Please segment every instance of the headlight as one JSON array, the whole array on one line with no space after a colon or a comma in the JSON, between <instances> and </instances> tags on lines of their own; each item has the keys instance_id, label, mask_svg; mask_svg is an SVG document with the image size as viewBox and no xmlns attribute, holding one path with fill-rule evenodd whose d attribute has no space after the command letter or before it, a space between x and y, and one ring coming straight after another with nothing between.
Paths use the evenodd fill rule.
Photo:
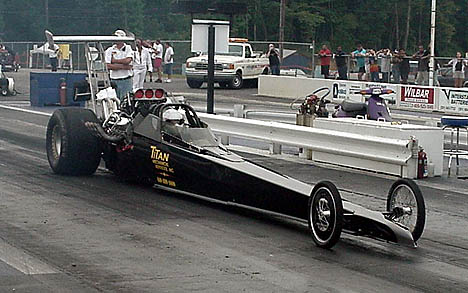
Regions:
<instances>
[{"instance_id":1,"label":"headlight","mask_svg":"<svg viewBox=\"0 0 468 293\"><path fill-rule=\"evenodd\" d=\"M194 62L186 62L186 68L195 68L196 67L196 63Z\"/></svg>"},{"instance_id":2,"label":"headlight","mask_svg":"<svg viewBox=\"0 0 468 293\"><path fill-rule=\"evenodd\" d=\"M234 69L234 64L232 63L223 63L223 69Z\"/></svg>"}]
</instances>

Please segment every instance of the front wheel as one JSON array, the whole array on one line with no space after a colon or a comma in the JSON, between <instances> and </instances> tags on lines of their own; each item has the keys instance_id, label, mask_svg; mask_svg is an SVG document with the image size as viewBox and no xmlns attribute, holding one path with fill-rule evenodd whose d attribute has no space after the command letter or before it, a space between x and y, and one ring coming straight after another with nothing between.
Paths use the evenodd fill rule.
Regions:
<instances>
[{"instance_id":1,"label":"front wheel","mask_svg":"<svg viewBox=\"0 0 468 293\"><path fill-rule=\"evenodd\" d=\"M48 123L46 137L46 150L49 163L53 171L58 174L65 175L90 175L95 172L100 162L101 156L101 145L99 140L85 125L86 122L100 123L94 113L87 109L71 108L59 109L54 112Z\"/></svg>"},{"instance_id":2,"label":"front wheel","mask_svg":"<svg viewBox=\"0 0 468 293\"><path fill-rule=\"evenodd\" d=\"M8 89L3 89L2 88L1 93L3 96L7 96L8 94Z\"/></svg>"},{"instance_id":3,"label":"front wheel","mask_svg":"<svg viewBox=\"0 0 468 293\"><path fill-rule=\"evenodd\" d=\"M423 196L418 186L414 181L406 179L399 179L391 187L388 194L387 203L387 211L392 213L392 220L408 228L408 229L412 235L415 242L421 237L425 226L425 204Z\"/></svg>"},{"instance_id":4,"label":"front wheel","mask_svg":"<svg viewBox=\"0 0 468 293\"><path fill-rule=\"evenodd\" d=\"M202 86L203 82L204 81L200 81L188 79L186 81L188 86L191 88L200 88Z\"/></svg>"},{"instance_id":5,"label":"front wheel","mask_svg":"<svg viewBox=\"0 0 468 293\"><path fill-rule=\"evenodd\" d=\"M238 72L230 82L229 84L232 89L238 89L242 88L243 84L243 79L241 74L239 73Z\"/></svg>"},{"instance_id":6,"label":"front wheel","mask_svg":"<svg viewBox=\"0 0 468 293\"><path fill-rule=\"evenodd\" d=\"M317 184L314 188L313 193L309 199L308 210L308 225L313 239L317 246L324 248L332 248L338 241L342 232L343 220L343 209L342 200L338 190L332 182L324 181Z\"/></svg>"}]
</instances>

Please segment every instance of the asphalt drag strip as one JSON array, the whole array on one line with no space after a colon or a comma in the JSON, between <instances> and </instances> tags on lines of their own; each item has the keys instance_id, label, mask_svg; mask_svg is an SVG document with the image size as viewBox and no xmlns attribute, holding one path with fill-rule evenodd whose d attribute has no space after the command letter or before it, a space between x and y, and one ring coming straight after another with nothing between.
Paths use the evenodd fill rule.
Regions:
<instances>
[{"instance_id":1,"label":"asphalt drag strip","mask_svg":"<svg viewBox=\"0 0 468 293\"><path fill-rule=\"evenodd\" d=\"M45 152L45 129L48 117L32 113L22 113L0 108L0 248L4 246L6 256L0 258L0 277L9 281L30 279L30 286L43 286L25 292L90 292L94 291L171 292L200 291L223 292L243 291L278 292L319 291L357 292L468 291L468 237L466 231L466 195L458 191L465 189L464 185L436 181L422 185L427 207L427 225L418 248L414 249L373 240L344 235L334 250L323 250L314 246L304 224L283 218L204 201L187 196L120 182L113 175L102 168L93 176L73 177L55 175L49 168ZM386 192L395 178L351 170L346 170L243 152L245 156L257 163L308 183L315 183L321 180L333 180L348 200L380 211L385 208ZM27 258L41 274L26 274L19 269L18 260ZM0 292L13 288L0 280ZM456 191L444 187L451 184L456 187Z\"/></svg>"}]
</instances>

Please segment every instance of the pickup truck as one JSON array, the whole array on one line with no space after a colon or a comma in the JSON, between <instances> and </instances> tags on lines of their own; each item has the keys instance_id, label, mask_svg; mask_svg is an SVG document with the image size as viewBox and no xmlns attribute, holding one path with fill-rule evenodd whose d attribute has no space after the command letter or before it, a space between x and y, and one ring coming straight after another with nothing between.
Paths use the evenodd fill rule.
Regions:
<instances>
[{"instance_id":1,"label":"pickup truck","mask_svg":"<svg viewBox=\"0 0 468 293\"><path fill-rule=\"evenodd\" d=\"M215 53L215 66L214 81L218 83L220 87L225 88L240 89L244 85L244 81L249 80L258 80L259 75L264 74L268 74L269 68L269 59L258 54L254 53L251 46L246 39L230 39L228 46L228 53ZM206 53L202 53L200 56L188 58L186 62L186 79L187 83L190 88L200 88L207 79L208 57Z\"/></svg>"}]
</instances>

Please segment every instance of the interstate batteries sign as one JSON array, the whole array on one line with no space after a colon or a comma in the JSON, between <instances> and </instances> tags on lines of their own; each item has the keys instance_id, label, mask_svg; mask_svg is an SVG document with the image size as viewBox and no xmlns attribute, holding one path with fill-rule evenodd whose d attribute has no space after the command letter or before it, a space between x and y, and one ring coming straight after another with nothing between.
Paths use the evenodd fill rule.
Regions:
<instances>
[{"instance_id":1,"label":"interstate batteries sign","mask_svg":"<svg viewBox=\"0 0 468 293\"><path fill-rule=\"evenodd\" d=\"M441 111L453 112L457 112L468 113L468 91L464 90L441 89L439 96L439 103L440 103L439 107Z\"/></svg>"},{"instance_id":2,"label":"interstate batteries sign","mask_svg":"<svg viewBox=\"0 0 468 293\"><path fill-rule=\"evenodd\" d=\"M434 95L434 88L421 88L417 87L401 86L401 100L400 107L409 108L422 109L435 110Z\"/></svg>"}]
</instances>

